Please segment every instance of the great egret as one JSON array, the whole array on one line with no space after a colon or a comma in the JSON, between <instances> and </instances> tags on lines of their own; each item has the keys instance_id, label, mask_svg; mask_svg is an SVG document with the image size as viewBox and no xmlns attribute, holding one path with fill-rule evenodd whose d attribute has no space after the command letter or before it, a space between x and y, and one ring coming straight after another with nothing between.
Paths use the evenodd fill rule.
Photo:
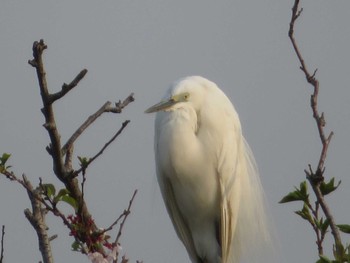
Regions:
<instances>
[{"instance_id":1,"label":"great egret","mask_svg":"<svg viewBox=\"0 0 350 263\"><path fill-rule=\"evenodd\" d=\"M147 113L157 112L155 123L155 154L157 178L166 207L178 236L186 248L192 263L237 263L243 254L250 254L258 242L265 241L269 239L264 208L263 194L254 158L247 143L242 135L239 118L232 104L225 94L218 88L216 84L202 77L196 76L191 76L174 83L166 93L163 100L145 111Z\"/></svg>"}]
</instances>

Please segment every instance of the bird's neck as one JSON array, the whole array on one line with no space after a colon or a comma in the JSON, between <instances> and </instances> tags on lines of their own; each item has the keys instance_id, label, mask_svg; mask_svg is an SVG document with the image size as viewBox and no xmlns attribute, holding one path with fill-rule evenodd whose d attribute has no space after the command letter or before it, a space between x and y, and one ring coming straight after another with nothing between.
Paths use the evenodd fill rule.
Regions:
<instances>
[{"instance_id":1,"label":"bird's neck","mask_svg":"<svg viewBox=\"0 0 350 263\"><path fill-rule=\"evenodd\" d=\"M170 113L169 124L171 128L168 132L171 132L172 137L179 137L183 137L182 134L191 134L195 135L197 132L198 128L197 119L197 115L195 111L191 108L182 108L184 109L179 109ZM187 137L192 140L192 136ZM182 138L182 139L186 139L187 138Z\"/></svg>"}]
</instances>

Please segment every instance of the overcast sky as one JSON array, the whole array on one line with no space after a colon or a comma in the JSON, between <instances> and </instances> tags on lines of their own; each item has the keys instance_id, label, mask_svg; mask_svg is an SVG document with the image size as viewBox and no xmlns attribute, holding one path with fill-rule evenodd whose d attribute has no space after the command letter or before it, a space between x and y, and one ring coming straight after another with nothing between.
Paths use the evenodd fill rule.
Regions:
<instances>
[{"instance_id":1,"label":"overcast sky","mask_svg":"<svg viewBox=\"0 0 350 263\"><path fill-rule=\"evenodd\" d=\"M90 70L79 86L54 106L63 143L78 126L107 100L117 101L134 92L136 101L128 106L122 115L106 114L80 138L75 147L76 155L92 156L115 132L126 118L132 121L119 138L89 170L86 188L86 198L97 223L102 227L107 226L117 218L127 205L135 188L139 190L121 240L124 253L134 262L138 259L148 263L166 263L189 262L185 249L177 238L164 207L156 181L153 154L153 116L143 114L144 110L160 100L170 83L179 78L190 75L202 75L217 83L232 100L240 116L244 133L256 157L278 238L278 250L285 263L304 262L315 262L318 257L312 228L293 213L301 204L279 205L278 201L305 177L303 170L311 163L315 168L320 152L320 143L309 106L310 87L305 82L287 35L293 1L268 0L264 1L154 0L103 1L39 0L26 1L0 0L0 74L1 78L0 101L0 152L12 152L10 163L17 175L25 173L33 183L38 183L39 175L46 182L58 183L52 174L51 162L45 148L49 140L46 132L42 126L44 120L40 111L41 103L35 70L26 63L32 56L32 42L43 38L48 46L44 56L49 86L52 92L59 90L63 82L70 82L82 68ZM342 180L341 189L327 199L338 223L350 223L349 200L350 140L350 91L349 86L350 62L350 1L305 0L301 2L305 10L296 25L296 36L310 70L318 68L317 76L320 82L319 108L325 112L327 124L326 131L334 130L335 134L330 147L326 165L326 177L335 177ZM23 210L30 205L25 191L18 185L0 177L0 224L6 224L5 262L36 262L40 260L35 232L24 217ZM89 262L85 256L70 251L71 239L60 221L49 216L50 234L59 234L59 238L52 242L56 262ZM345 239L349 243L349 235Z\"/></svg>"}]
</instances>

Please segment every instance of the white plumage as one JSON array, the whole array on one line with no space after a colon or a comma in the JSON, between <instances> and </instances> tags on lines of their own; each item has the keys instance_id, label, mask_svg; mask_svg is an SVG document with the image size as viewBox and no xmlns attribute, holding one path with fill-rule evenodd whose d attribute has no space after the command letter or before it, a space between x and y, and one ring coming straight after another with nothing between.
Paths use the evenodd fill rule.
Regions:
<instances>
[{"instance_id":1,"label":"white plumage","mask_svg":"<svg viewBox=\"0 0 350 263\"><path fill-rule=\"evenodd\" d=\"M168 212L178 236L186 248L192 263L238 263L241 256L248 255L262 243L269 240L269 234L267 230L263 194L254 158L242 134L238 115L229 99L213 82L198 76L192 76L181 80L172 85L161 102L146 110L147 113L157 112L155 123L155 153L157 177L163 198Z\"/></svg>"}]
</instances>

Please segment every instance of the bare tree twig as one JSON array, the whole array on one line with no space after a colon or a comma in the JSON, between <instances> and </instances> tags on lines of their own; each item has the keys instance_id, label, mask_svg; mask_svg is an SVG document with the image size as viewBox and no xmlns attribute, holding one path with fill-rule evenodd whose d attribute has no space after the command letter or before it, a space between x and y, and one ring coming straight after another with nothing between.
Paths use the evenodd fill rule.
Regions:
<instances>
[{"instance_id":1,"label":"bare tree twig","mask_svg":"<svg viewBox=\"0 0 350 263\"><path fill-rule=\"evenodd\" d=\"M312 110L314 119L315 119L320 139L322 144L322 148L316 172L313 172L310 165L309 171L305 170L306 175L312 187L318 201L327 219L329 220L330 226L335 243L335 248L336 252L341 253L342 243L338 228L328 206L320 189L320 185L324 180L323 176L324 170L324 165L329 144L333 135L332 130L328 136L326 136L324 131L325 123L324 113L319 114L318 109L319 82L315 77L317 69L311 74L307 67L294 37L294 26L303 9L299 9L299 4L300 0L295 0L292 10L292 13L289 30L288 34L301 66L300 67L304 74L308 83L312 85L313 89L313 93L311 96L310 103ZM319 251L323 251L319 249Z\"/></svg>"},{"instance_id":2,"label":"bare tree twig","mask_svg":"<svg viewBox=\"0 0 350 263\"><path fill-rule=\"evenodd\" d=\"M123 219L120 225L118 233L114 242L115 247L116 246L119 244L119 240L121 236L124 225L126 220L128 216L131 212L131 207L135 197L137 193L137 190L135 190L131 199L130 199L128 207L116 221L108 228L106 229L112 229L114 225L116 225L121 218L123 217ZM122 259L122 263L124 263L128 262L128 261L123 255ZM115 260L112 261L115 263L117 263L118 255L119 252L117 252L117 256ZM109 230L104 230L107 231Z\"/></svg>"},{"instance_id":3,"label":"bare tree twig","mask_svg":"<svg viewBox=\"0 0 350 263\"><path fill-rule=\"evenodd\" d=\"M102 233L105 233L113 229L114 226L119 222L121 218L126 217L130 214L131 210L131 207L135 197L137 193L137 190L135 190L131 199L130 199L128 208L125 210L123 212L108 228L104 229ZM117 245L117 240L118 242L117 238L115 242ZM121 230L118 231L121 232Z\"/></svg>"},{"instance_id":4,"label":"bare tree twig","mask_svg":"<svg viewBox=\"0 0 350 263\"><path fill-rule=\"evenodd\" d=\"M49 97L50 103L52 103L57 100L61 98L65 95L71 90L78 85L78 84L84 77L87 73L88 72L87 69L83 69L74 79L71 83L67 84L65 82L62 86L62 87L61 91L58 92L50 95Z\"/></svg>"},{"instance_id":5,"label":"bare tree twig","mask_svg":"<svg viewBox=\"0 0 350 263\"><path fill-rule=\"evenodd\" d=\"M131 212L131 207L135 197L137 193L137 190L135 190L133 195L129 202L129 206L128 206L127 210L125 210L123 214L124 214L124 217L120 225L120 226L116 239L114 243L117 244L118 244L119 239L121 236L123 227L128 216Z\"/></svg>"},{"instance_id":6,"label":"bare tree twig","mask_svg":"<svg viewBox=\"0 0 350 263\"><path fill-rule=\"evenodd\" d=\"M62 155L65 155L67 151L84 131L98 118L104 113L107 112L117 113L121 113L123 108L127 106L130 102L134 101L133 93L132 93L122 102L120 102L116 103L115 107L111 106L111 102L106 102L100 109L90 116L88 118L73 134L68 140L62 149Z\"/></svg>"},{"instance_id":7,"label":"bare tree twig","mask_svg":"<svg viewBox=\"0 0 350 263\"><path fill-rule=\"evenodd\" d=\"M123 109L124 108L130 103L134 101L135 99L134 100L134 95L132 92L123 102L119 101L118 103L115 103L115 107L110 108L110 111L116 113L121 113Z\"/></svg>"},{"instance_id":8,"label":"bare tree twig","mask_svg":"<svg viewBox=\"0 0 350 263\"><path fill-rule=\"evenodd\" d=\"M5 225L2 225L2 229L1 242L1 250L0 259L0 263L3 263L4 251L4 241L5 229Z\"/></svg>"},{"instance_id":9,"label":"bare tree twig","mask_svg":"<svg viewBox=\"0 0 350 263\"><path fill-rule=\"evenodd\" d=\"M72 176L73 177L75 177L79 175L83 170L87 169L88 166L96 159L101 155L102 155L105 149L117 138L128 124L130 121L131 120L127 120L123 122L121 127L111 139L103 146L99 152L95 154L92 158L90 158L84 167L82 167L74 172Z\"/></svg>"},{"instance_id":10,"label":"bare tree twig","mask_svg":"<svg viewBox=\"0 0 350 263\"><path fill-rule=\"evenodd\" d=\"M108 101L98 110L93 114L89 116L87 120L78 128L68 140L62 149L62 155L66 154L66 151L70 149L70 148L76 140L91 124L105 112L110 105L112 103Z\"/></svg>"}]
</instances>

